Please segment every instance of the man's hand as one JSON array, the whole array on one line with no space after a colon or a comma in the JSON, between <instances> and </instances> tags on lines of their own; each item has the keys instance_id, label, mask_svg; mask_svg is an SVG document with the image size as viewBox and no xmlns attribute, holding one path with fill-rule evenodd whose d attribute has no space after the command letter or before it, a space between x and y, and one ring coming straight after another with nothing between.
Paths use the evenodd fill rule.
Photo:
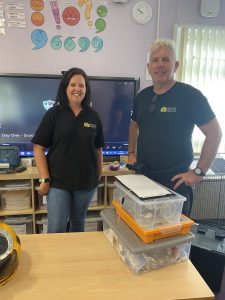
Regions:
<instances>
[{"instance_id":1,"label":"man's hand","mask_svg":"<svg viewBox=\"0 0 225 300\"><path fill-rule=\"evenodd\" d=\"M196 175L193 170L188 170L187 172L178 174L174 176L171 180L171 181L175 183L174 187L174 190L178 188L180 185L184 183L186 185L193 186L193 185L202 181L203 177L201 176Z\"/></svg>"},{"instance_id":2,"label":"man's hand","mask_svg":"<svg viewBox=\"0 0 225 300\"><path fill-rule=\"evenodd\" d=\"M128 154L128 164L134 165L132 164L136 163L136 154L132 152Z\"/></svg>"}]
</instances>

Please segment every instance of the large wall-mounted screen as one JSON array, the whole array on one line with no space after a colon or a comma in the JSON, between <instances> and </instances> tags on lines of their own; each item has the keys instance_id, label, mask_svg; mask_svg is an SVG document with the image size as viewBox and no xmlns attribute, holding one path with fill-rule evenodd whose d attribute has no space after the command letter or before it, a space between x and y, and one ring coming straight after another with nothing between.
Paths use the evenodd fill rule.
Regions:
<instances>
[{"instance_id":1,"label":"large wall-mounted screen","mask_svg":"<svg viewBox=\"0 0 225 300\"><path fill-rule=\"evenodd\" d=\"M20 156L32 156L33 145L30 141L40 122L47 109L53 105L61 78L61 75L29 75L7 74L0 74L0 145L18 145L20 152ZM105 147L103 150L103 155L122 155L127 154L128 134L131 113L135 96L138 89L139 81L134 78L130 78L90 77L92 106L99 114L103 124L105 143Z\"/></svg>"}]
</instances>

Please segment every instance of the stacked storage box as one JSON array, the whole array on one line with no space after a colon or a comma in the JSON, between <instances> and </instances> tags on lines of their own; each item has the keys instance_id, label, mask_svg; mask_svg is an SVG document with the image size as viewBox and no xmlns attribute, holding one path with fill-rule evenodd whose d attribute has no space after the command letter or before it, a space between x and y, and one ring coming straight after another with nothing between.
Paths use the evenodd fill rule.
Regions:
<instances>
[{"instance_id":1,"label":"stacked storage box","mask_svg":"<svg viewBox=\"0 0 225 300\"><path fill-rule=\"evenodd\" d=\"M121 259L131 268L134 273L138 273L150 271L156 269L188 259L190 251L191 242L195 236L190 231L190 227L194 222L181 214L183 204L186 199L182 196L165 188L142 175L123 175L121 176L116 176L115 189L113 204L115 208L106 210L101 213L103 220L103 229L106 236L111 243L116 249ZM141 194L144 198L139 197ZM132 191L131 185L134 189ZM151 196L146 198L149 194Z\"/></svg>"}]
</instances>

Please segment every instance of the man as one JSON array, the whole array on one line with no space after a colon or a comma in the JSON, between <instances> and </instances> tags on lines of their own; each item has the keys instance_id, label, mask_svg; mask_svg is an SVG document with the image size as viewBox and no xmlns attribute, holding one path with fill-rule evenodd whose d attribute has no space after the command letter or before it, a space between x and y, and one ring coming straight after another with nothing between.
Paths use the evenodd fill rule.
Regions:
<instances>
[{"instance_id":1,"label":"man","mask_svg":"<svg viewBox=\"0 0 225 300\"><path fill-rule=\"evenodd\" d=\"M207 100L200 91L189 85L175 81L174 76L179 64L176 60L174 46L172 40L161 39L154 42L150 50L150 60L148 64L148 71L152 78L153 85L144 89L136 96L129 133L128 164L134 164L141 173L186 197L187 201L184 202L183 213L189 215L191 211L192 200L193 196L192 191L192 186L201 181L215 157L222 135L219 124ZM192 137L193 129L196 124L205 136L205 139L197 166L194 170L189 168L193 160Z\"/></svg>"}]
</instances>

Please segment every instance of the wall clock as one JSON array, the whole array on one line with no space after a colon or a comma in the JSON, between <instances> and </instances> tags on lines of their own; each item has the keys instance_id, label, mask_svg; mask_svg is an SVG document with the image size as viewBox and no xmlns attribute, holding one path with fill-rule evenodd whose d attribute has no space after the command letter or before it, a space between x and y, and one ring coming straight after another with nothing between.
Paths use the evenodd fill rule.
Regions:
<instances>
[{"instance_id":1,"label":"wall clock","mask_svg":"<svg viewBox=\"0 0 225 300\"><path fill-rule=\"evenodd\" d=\"M144 1L140 1L134 5L132 11L132 16L135 22L139 24L146 24L151 20L152 16L152 8L150 4L148 2Z\"/></svg>"}]
</instances>

